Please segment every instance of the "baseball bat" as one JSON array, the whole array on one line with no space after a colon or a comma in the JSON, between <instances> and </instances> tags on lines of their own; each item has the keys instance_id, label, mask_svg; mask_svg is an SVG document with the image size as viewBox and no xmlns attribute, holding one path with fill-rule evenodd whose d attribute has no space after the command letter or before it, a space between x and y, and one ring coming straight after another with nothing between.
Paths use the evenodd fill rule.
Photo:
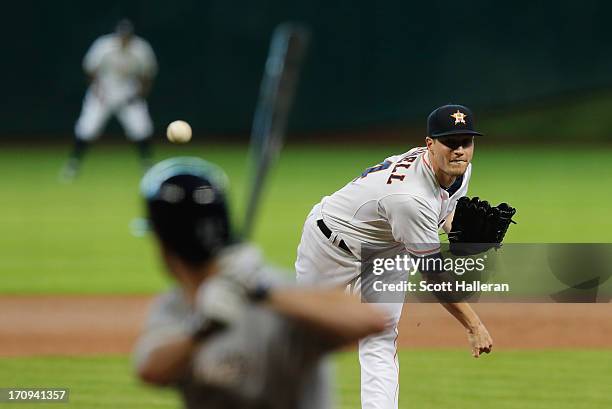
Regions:
<instances>
[{"instance_id":1,"label":"baseball bat","mask_svg":"<svg viewBox=\"0 0 612 409\"><path fill-rule=\"evenodd\" d=\"M259 205L262 193L269 170L277 159L284 141L289 114L294 98L300 70L308 44L310 36L309 30L304 25L293 23L283 23L274 30L265 66L251 131L249 151L249 168L251 176L250 182L247 186L248 198L241 236L244 240L250 238L253 231L255 218Z\"/></svg>"}]
</instances>

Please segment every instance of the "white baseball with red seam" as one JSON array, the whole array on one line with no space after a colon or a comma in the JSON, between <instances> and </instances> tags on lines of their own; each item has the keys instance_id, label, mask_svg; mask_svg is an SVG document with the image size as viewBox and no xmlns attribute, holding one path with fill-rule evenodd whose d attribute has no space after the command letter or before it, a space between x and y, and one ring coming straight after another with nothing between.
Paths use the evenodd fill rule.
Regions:
<instances>
[{"instance_id":1,"label":"white baseball with red seam","mask_svg":"<svg viewBox=\"0 0 612 409\"><path fill-rule=\"evenodd\" d=\"M190 125L186 122L182 120L177 120L170 123L167 129L167 137L170 142L177 143L186 143L190 141L192 137L192 130Z\"/></svg>"}]
</instances>

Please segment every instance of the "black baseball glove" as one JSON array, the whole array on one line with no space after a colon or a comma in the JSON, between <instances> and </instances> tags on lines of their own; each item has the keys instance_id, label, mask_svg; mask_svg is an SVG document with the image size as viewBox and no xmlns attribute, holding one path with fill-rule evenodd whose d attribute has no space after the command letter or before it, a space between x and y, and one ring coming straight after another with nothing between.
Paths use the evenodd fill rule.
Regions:
<instances>
[{"instance_id":1,"label":"black baseball glove","mask_svg":"<svg viewBox=\"0 0 612 409\"><path fill-rule=\"evenodd\" d=\"M456 255L469 255L481 253L490 249L500 247L506 233L511 223L515 223L511 217L516 213L516 209L503 202L494 208L486 201L482 201L477 197L472 198L462 197L457 203L452 223L451 231L448 235L451 252Z\"/></svg>"}]
</instances>

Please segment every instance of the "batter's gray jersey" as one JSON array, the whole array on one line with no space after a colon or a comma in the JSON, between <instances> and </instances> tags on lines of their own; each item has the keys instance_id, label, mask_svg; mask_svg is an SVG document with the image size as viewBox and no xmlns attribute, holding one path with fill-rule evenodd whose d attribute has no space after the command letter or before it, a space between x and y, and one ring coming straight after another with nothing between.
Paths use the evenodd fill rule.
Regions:
<instances>
[{"instance_id":1,"label":"batter's gray jersey","mask_svg":"<svg viewBox=\"0 0 612 409\"><path fill-rule=\"evenodd\" d=\"M244 312L241 318L229 328L206 339L194 355L190 376L177 384L187 408L286 409L325 409L330 407L330 380L323 357L328 348L317 337L286 318L264 307L252 303ZM144 334L138 343L135 352L136 365L142 361L153 348L162 341L188 333L187 319L192 313L180 290L176 289L158 297L152 308ZM241 262L241 256L225 254L225 265L228 259L235 264ZM253 260L250 269L257 265L257 260ZM236 250L244 253L245 248Z\"/></svg>"}]
</instances>

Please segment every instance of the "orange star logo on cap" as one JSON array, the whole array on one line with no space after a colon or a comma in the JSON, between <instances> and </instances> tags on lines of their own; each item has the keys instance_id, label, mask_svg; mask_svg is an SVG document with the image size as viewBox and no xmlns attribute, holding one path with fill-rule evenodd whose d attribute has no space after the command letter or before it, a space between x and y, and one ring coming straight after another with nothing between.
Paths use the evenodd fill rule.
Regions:
<instances>
[{"instance_id":1,"label":"orange star logo on cap","mask_svg":"<svg viewBox=\"0 0 612 409\"><path fill-rule=\"evenodd\" d=\"M456 113L450 115L451 117L455 119L455 120L454 124L456 125L460 123L466 124L465 119L463 119L467 117L468 116L458 110Z\"/></svg>"}]
</instances>

